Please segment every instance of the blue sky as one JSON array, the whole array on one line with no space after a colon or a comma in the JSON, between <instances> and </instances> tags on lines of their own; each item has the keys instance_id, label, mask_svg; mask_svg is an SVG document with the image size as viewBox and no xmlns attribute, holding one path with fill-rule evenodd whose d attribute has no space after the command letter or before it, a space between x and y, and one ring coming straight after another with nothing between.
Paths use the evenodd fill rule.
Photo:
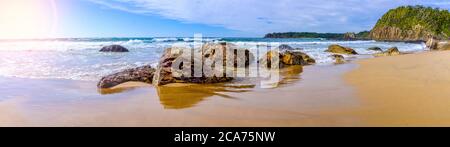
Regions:
<instances>
[{"instance_id":1,"label":"blue sky","mask_svg":"<svg viewBox=\"0 0 450 147\"><path fill-rule=\"evenodd\" d=\"M58 13L58 27L56 31L56 36L61 37L156 37L178 36L185 37L192 36L196 33L201 33L205 36L218 37L260 37L269 32L285 32L289 31L306 32L356 32L370 29L383 14L390 9L403 5L414 5L418 4L446 9L450 9L450 2L443 0L329 0L60 0L56 2Z\"/></svg>"}]
</instances>

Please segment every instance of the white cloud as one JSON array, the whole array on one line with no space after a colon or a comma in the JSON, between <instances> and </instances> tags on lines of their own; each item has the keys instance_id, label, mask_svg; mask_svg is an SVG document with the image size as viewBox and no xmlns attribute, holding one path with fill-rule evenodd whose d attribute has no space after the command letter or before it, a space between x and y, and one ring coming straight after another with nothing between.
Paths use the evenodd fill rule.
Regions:
<instances>
[{"instance_id":1,"label":"white cloud","mask_svg":"<svg viewBox=\"0 0 450 147\"><path fill-rule=\"evenodd\" d=\"M299 31L334 32L359 31L366 29L370 29L381 15L390 9L402 5L411 5L422 4L436 6L436 4L446 5L448 9L448 2L438 1L415 0L410 1L406 0L400 0L396 1L388 0L88 0L106 7L116 9L133 13L159 15L165 18L176 20L186 23L195 23L216 26L220 26L228 29L259 34L270 32Z\"/></svg>"}]
</instances>

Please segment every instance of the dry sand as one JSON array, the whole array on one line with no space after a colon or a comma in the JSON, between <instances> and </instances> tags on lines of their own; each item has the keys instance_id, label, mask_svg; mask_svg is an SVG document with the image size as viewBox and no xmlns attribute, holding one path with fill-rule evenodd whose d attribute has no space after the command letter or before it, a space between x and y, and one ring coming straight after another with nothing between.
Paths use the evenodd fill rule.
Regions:
<instances>
[{"instance_id":1,"label":"dry sand","mask_svg":"<svg viewBox=\"0 0 450 147\"><path fill-rule=\"evenodd\" d=\"M343 111L338 114L357 117L361 120L361 124L368 126L450 126L450 51L435 52L427 52L397 56L383 57L359 61L359 68L345 75L345 78L351 85L356 87L357 94L361 101L361 109Z\"/></svg>"}]
</instances>

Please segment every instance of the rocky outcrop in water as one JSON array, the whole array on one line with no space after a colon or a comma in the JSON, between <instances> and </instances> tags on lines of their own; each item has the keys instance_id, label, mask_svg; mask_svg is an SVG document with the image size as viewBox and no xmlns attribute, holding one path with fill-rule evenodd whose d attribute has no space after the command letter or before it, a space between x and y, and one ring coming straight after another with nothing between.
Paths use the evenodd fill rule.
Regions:
<instances>
[{"instance_id":1,"label":"rocky outcrop in water","mask_svg":"<svg viewBox=\"0 0 450 147\"><path fill-rule=\"evenodd\" d=\"M325 52L328 52L342 54L349 54L353 55L358 54L356 51L350 48L341 46L336 44L332 45L331 44Z\"/></svg>"},{"instance_id":2,"label":"rocky outcrop in water","mask_svg":"<svg viewBox=\"0 0 450 147\"><path fill-rule=\"evenodd\" d=\"M98 83L97 86L99 88L110 88L120 84L123 83L132 81L143 82L151 84L154 75L155 69L150 66L151 65L148 65L140 67L125 70L120 72L103 77Z\"/></svg>"},{"instance_id":3,"label":"rocky outcrop in water","mask_svg":"<svg viewBox=\"0 0 450 147\"><path fill-rule=\"evenodd\" d=\"M273 62L277 62L279 63L278 65L280 68L291 65L302 65L302 66L306 65L310 65L315 63L315 60L310 57L306 54L302 52L298 51L291 51L287 50L283 51L278 51L270 50L272 51L268 51L265 55L267 57L265 61L262 57L259 61L260 64L263 65L267 65L267 68L270 68L272 66L272 60L274 60ZM278 60L272 59L277 56L278 56Z\"/></svg>"},{"instance_id":4,"label":"rocky outcrop in water","mask_svg":"<svg viewBox=\"0 0 450 147\"><path fill-rule=\"evenodd\" d=\"M357 38L356 39L356 34L353 32L348 32L344 34L343 39L346 40L356 40Z\"/></svg>"},{"instance_id":5,"label":"rocky outcrop in water","mask_svg":"<svg viewBox=\"0 0 450 147\"><path fill-rule=\"evenodd\" d=\"M100 52L129 52L129 50L122 46L118 45L108 45L110 46L106 46L101 49Z\"/></svg>"},{"instance_id":6,"label":"rocky outcrop in water","mask_svg":"<svg viewBox=\"0 0 450 147\"><path fill-rule=\"evenodd\" d=\"M337 54L332 54L334 55L329 55L335 60L335 64L341 64L345 63L345 59L344 56Z\"/></svg>"},{"instance_id":7,"label":"rocky outcrop in water","mask_svg":"<svg viewBox=\"0 0 450 147\"><path fill-rule=\"evenodd\" d=\"M398 49L397 47L394 47L390 48L387 50L381 53L374 54L374 56L393 56L402 54Z\"/></svg>"},{"instance_id":8,"label":"rocky outcrop in water","mask_svg":"<svg viewBox=\"0 0 450 147\"><path fill-rule=\"evenodd\" d=\"M287 56L284 58L287 58L291 56L301 56L301 57L303 60L300 65L310 65L315 64L316 60L311 57L305 53L304 53L298 50L303 50L300 48L294 48L288 45L284 44L283 44L278 47L278 50L282 52L282 54L284 54Z\"/></svg>"},{"instance_id":9,"label":"rocky outcrop in water","mask_svg":"<svg viewBox=\"0 0 450 147\"><path fill-rule=\"evenodd\" d=\"M371 47L366 50L368 50L380 52L384 51L380 48L378 47Z\"/></svg>"},{"instance_id":10,"label":"rocky outcrop in water","mask_svg":"<svg viewBox=\"0 0 450 147\"><path fill-rule=\"evenodd\" d=\"M431 50L450 50L450 42L448 41L444 41L438 40L434 38L430 38L426 43L426 47L427 47Z\"/></svg>"}]
</instances>

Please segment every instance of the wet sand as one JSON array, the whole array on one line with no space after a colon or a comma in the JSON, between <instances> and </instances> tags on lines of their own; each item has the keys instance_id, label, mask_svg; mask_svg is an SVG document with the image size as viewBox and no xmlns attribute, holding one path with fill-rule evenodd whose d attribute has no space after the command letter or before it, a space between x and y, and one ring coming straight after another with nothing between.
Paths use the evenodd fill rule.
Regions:
<instances>
[{"instance_id":1,"label":"wet sand","mask_svg":"<svg viewBox=\"0 0 450 147\"><path fill-rule=\"evenodd\" d=\"M113 89L105 91L97 90L95 82L91 82L67 80L43 80L0 77L0 126L359 126L361 121L356 116L328 115L328 112L336 112L340 110L360 107L360 100L355 96L353 88L346 83L342 77L345 73L355 68L357 64L343 64L341 65L317 66L308 66L301 69L293 69L282 73L282 80L279 86L275 88L261 88L257 86L237 86L181 84L174 84L156 88L150 85L138 83L129 83Z\"/></svg>"},{"instance_id":2,"label":"wet sand","mask_svg":"<svg viewBox=\"0 0 450 147\"><path fill-rule=\"evenodd\" d=\"M0 77L0 126L183 126L450 126L450 120L450 57L450 51L441 51L364 59L351 63L338 65L320 66L307 66L302 69L292 67L281 73L282 79L280 85L274 88L263 88L256 86L228 86L220 85L172 84L156 88L151 85L140 83L127 83L113 89L100 91L95 87L96 83L92 82L67 80L43 80Z\"/></svg>"},{"instance_id":3,"label":"wet sand","mask_svg":"<svg viewBox=\"0 0 450 147\"><path fill-rule=\"evenodd\" d=\"M383 57L358 61L359 68L345 75L346 81L356 88L357 96L360 97L362 107L358 109L351 109L343 111L329 113L329 115L334 115L358 117L366 126L450 126L450 51L437 51L435 52L426 52L422 53L388 57Z\"/></svg>"}]
</instances>

